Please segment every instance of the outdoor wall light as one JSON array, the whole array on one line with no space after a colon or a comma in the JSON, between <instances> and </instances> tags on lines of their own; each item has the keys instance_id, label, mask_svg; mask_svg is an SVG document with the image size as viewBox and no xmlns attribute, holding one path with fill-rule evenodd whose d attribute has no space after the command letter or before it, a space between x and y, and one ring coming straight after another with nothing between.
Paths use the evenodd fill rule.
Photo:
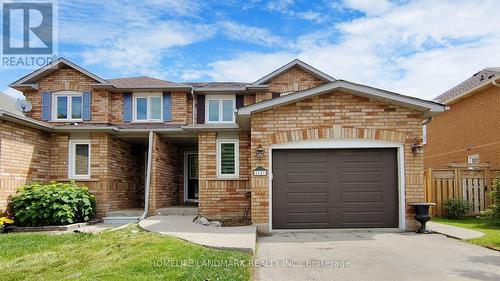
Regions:
<instances>
[{"instance_id":1,"label":"outdoor wall light","mask_svg":"<svg viewBox=\"0 0 500 281\"><path fill-rule=\"evenodd\" d=\"M423 146L422 142L419 138L415 138L413 141L411 148L411 149L414 154L415 155L419 155L423 153Z\"/></svg>"},{"instance_id":2,"label":"outdoor wall light","mask_svg":"<svg viewBox=\"0 0 500 281\"><path fill-rule=\"evenodd\" d=\"M263 147L261 146L263 145L259 145L256 150L256 158L259 159L265 158L264 157L264 153L265 151Z\"/></svg>"}]
</instances>

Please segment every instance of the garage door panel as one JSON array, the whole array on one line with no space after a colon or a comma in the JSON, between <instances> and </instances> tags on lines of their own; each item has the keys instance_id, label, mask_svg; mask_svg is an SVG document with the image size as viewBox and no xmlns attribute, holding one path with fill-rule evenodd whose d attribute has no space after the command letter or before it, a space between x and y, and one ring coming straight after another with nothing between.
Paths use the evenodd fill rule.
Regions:
<instances>
[{"instance_id":1,"label":"garage door panel","mask_svg":"<svg viewBox=\"0 0 500 281\"><path fill-rule=\"evenodd\" d=\"M273 152L273 184L272 189L273 203L273 228L338 228L361 227L397 227L398 219L398 203L397 188L396 149L320 149L318 150L277 150Z\"/></svg>"}]
</instances>

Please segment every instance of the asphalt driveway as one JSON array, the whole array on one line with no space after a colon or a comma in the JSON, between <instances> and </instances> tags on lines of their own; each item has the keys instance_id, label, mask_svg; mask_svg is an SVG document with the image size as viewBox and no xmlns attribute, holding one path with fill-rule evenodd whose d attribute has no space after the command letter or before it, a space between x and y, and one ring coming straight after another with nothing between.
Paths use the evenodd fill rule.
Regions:
<instances>
[{"instance_id":1,"label":"asphalt driveway","mask_svg":"<svg viewBox=\"0 0 500 281\"><path fill-rule=\"evenodd\" d=\"M256 280L264 280L379 280L500 280L500 253L492 250L469 244L437 234L418 235L413 233L386 233L352 232L346 233L316 232L314 233L280 233L258 239L256 262Z\"/></svg>"}]
</instances>

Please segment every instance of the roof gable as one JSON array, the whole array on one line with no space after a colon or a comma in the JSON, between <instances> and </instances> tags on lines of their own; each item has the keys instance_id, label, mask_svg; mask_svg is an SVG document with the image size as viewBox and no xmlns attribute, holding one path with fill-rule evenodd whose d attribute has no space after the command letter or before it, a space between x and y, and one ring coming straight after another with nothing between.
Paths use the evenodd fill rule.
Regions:
<instances>
[{"instance_id":1,"label":"roof gable","mask_svg":"<svg viewBox=\"0 0 500 281\"><path fill-rule=\"evenodd\" d=\"M73 69L95 80L99 84L109 85L109 82L92 73L77 65L64 58L59 58L59 59L47 65L36 70L14 82L8 85L13 88L26 86L28 85L32 85L41 79L60 69L64 67L68 67Z\"/></svg>"},{"instance_id":2,"label":"roof gable","mask_svg":"<svg viewBox=\"0 0 500 281\"><path fill-rule=\"evenodd\" d=\"M249 121L251 114L264 111L272 108L289 104L302 100L331 92L336 90L340 90L357 95L380 100L383 100L393 104L399 105L414 109L425 113L426 116L431 116L436 114L445 110L445 106L439 103L403 95L372 87L341 80L336 80L336 81L303 91L293 93L250 105L240 108L237 112L239 122L244 128Z\"/></svg>"},{"instance_id":3,"label":"roof gable","mask_svg":"<svg viewBox=\"0 0 500 281\"><path fill-rule=\"evenodd\" d=\"M466 80L449 90L436 97L434 100L441 103L447 104L451 104L472 94L480 90L485 88L489 85L495 80L500 79L500 67L490 67L482 70L478 72Z\"/></svg>"},{"instance_id":4,"label":"roof gable","mask_svg":"<svg viewBox=\"0 0 500 281\"><path fill-rule=\"evenodd\" d=\"M304 70L328 82L332 82L336 80L327 74L305 63L298 59L295 59L289 63L279 68L258 80L251 84L252 86L261 85L265 84L273 78L285 72L294 67L299 67Z\"/></svg>"}]
</instances>

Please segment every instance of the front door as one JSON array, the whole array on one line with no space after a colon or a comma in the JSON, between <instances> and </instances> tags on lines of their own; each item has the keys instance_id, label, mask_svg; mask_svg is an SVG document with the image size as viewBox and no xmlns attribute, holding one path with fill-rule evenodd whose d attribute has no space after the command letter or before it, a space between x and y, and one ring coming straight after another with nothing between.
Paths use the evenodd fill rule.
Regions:
<instances>
[{"instance_id":1,"label":"front door","mask_svg":"<svg viewBox=\"0 0 500 281\"><path fill-rule=\"evenodd\" d=\"M186 190L186 201L197 201L198 199L198 163L198 155L195 153L189 153L185 156L187 156L187 174L186 185L187 183Z\"/></svg>"}]
</instances>

